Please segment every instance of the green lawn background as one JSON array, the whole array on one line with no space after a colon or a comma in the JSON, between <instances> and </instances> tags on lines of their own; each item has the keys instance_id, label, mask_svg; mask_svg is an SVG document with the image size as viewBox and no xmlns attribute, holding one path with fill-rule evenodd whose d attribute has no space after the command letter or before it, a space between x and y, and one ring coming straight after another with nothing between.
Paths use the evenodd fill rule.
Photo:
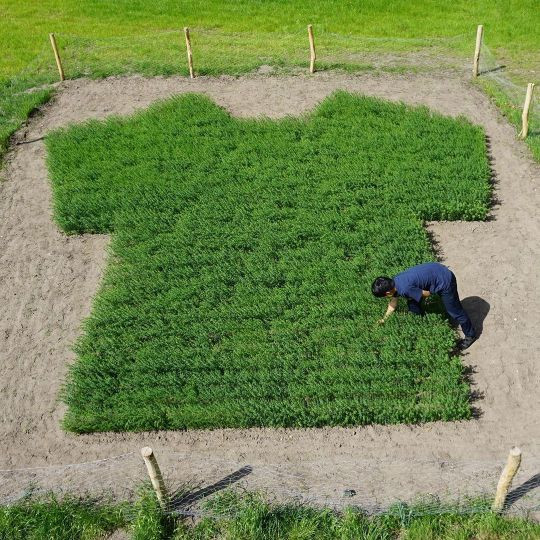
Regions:
<instances>
[{"instance_id":1,"label":"green lawn background","mask_svg":"<svg viewBox=\"0 0 540 540\"><path fill-rule=\"evenodd\" d=\"M353 40L353 35L386 38L460 37L451 48L472 57L477 24L484 24L486 41L500 59L518 70L535 72L539 67L538 29L540 25L540 11L536 0L483 0L479 1L457 0L453 2L426 0L412 2L408 0L394 1L373 0L360 2L343 1L307 2L296 0L241 1L229 2L210 0L203 2L162 0L158 2L147 0L89 0L37 1L3 0L1 5L0 42L4 54L0 60L0 76L11 76L24 67L46 45L48 32L68 33L89 37L133 36L164 30L180 29L184 26L213 30L226 36L232 32L252 37L252 48L241 51L248 65L254 58L270 54L280 46L280 36L293 34L296 45L306 47L306 23L314 24L316 38L327 33L334 33ZM377 47L391 51L405 45L383 40ZM349 47L348 39L336 40L335 48ZM220 42L219 37L211 42L214 47L231 47L228 43Z\"/></svg>"}]
</instances>

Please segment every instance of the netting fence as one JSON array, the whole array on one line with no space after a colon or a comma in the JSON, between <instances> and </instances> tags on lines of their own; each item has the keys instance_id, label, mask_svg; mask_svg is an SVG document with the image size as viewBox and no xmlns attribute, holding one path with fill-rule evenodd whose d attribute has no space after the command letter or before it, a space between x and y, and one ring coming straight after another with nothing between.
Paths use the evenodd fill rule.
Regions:
<instances>
[{"instance_id":1,"label":"netting fence","mask_svg":"<svg viewBox=\"0 0 540 540\"><path fill-rule=\"evenodd\" d=\"M446 513L471 513L488 511L491 507L505 461L446 460L409 460L405 466L400 460L331 460L273 464L243 459L229 459L201 454L186 454L162 451L156 453L166 489L165 511L179 516L225 518L233 517L238 510L236 494L258 493L270 504L297 504L339 511L352 507L370 515L385 513L399 506L406 507L415 515ZM133 502L142 486L149 483L148 473L139 450L129 453L86 463L7 470L0 470L0 505L11 505L26 499L52 493L58 497L71 496ZM504 504L504 511L526 517L540 509L540 459L526 454Z\"/></svg>"},{"instance_id":2,"label":"netting fence","mask_svg":"<svg viewBox=\"0 0 540 540\"><path fill-rule=\"evenodd\" d=\"M62 45L68 79L83 76L101 76L105 74L140 73L148 75L189 75L183 31L174 30L149 35L89 39L67 34L58 34L57 38ZM190 30L196 75L238 75L259 69L263 66L265 70L288 71L294 68L303 69L309 64L309 47L305 28L296 34L262 35L256 39L250 34L230 34L211 30L194 28ZM462 38L422 38L414 39L374 38L326 33L315 37L319 71L334 68L348 68L352 70L377 68L390 71L445 69L460 69L460 62L448 54L454 42Z\"/></svg>"},{"instance_id":3,"label":"netting fence","mask_svg":"<svg viewBox=\"0 0 540 540\"><path fill-rule=\"evenodd\" d=\"M54 34L67 79L129 74L158 75L189 75L185 39L183 28L137 35L100 37L87 37L64 33ZM450 69L462 70L466 61L452 53L458 50L457 44L465 37L461 35L445 38L388 38L348 35L326 32L315 36L318 71L341 67L349 70L378 69L392 71L422 71ZM200 28L190 28L196 75L239 75L256 70L262 66L272 68L275 72L289 71L293 68L304 69L309 63L309 45L305 28L295 33L271 34L226 33L222 31ZM45 35L43 49L29 68L56 80L58 75L51 47Z\"/></svg>"},{"instance_id":4,"label":"netting fence","mask_svg":"<svg viewBox=\"0 0 540 540\"><path fill-rule=\"evenodd\" d=\"M482 49L479 83L495 101L502 111L515 126L518 132L521 130L521 121L527 86L526 82L518 83L506 72L506 67L496 56L488 46L484 45ZM531 102L528 122L529 126L528 141L534 143L533 152L537 160L540 160L540 98L537 91ZM534 83L536 81L527 81Z\"/></svg>"},{"instance_id":5,"label":"netting fence","mask_svg":"<svg viewBox=\"0 0 540 540\"><path fill-rule=\"evenodd\" d=\"M98 78L107 76L140 74L148 76L189 76L184 31L179 29L137 35L102 37L87 37L56 32L55 36L66 80L84 77ZM470 71L471 61L461 53L464 35L442 38L420 38L372 37L340 34L328 32L317 34L315 28L316 70L343 69L354 73L365 70L402 73L411 72L451 72L462 73ZM309 65L309 44L305 29L294 34L263 34L256 38L251 34L228 34L221 31L196 28L190 30L196 75L229 75L236 76L251 72L278 73L304 72ZM58 81L58 72L49 40L44 36L42 49L30 63L12 79L46 83ZM484 44L480 61L480 74L490 72L496 67L502 69L491 52Z\"/></svg>"}]
</instances>

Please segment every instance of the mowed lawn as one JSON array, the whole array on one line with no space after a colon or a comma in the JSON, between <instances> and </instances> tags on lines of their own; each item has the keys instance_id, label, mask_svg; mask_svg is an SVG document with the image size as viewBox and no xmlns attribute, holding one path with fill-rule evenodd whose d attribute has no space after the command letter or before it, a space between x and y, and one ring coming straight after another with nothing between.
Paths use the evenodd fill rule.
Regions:
<instances>
[{"instance_id":1,"label":"mowed lawn","mask_svg":"<svg viewBox=\"0 0 540 540\"><path fill-rule=\"evenodd\" d=\"M132 117L93 121L54 132L47 137L48 162L54 193L56 220L66 233L113 233L112 251L106 276L77 349L78 359L71 370L63 396L69 407L64 427L77 432L230 427L352 425L470 418L469 387L463 380L460 358L449 356L455 337L446 320L435 312L421 319L402 311L382 327L376 324L387 304L371 297L371 279L434 258L422 219L484 219L490 200L490 175L483 130L462 119L445 118L427 110L339 92L325 100L311 115L274 121L235 119L207 98L189 94L156 105Z\"/></svg>"}]
</instances>

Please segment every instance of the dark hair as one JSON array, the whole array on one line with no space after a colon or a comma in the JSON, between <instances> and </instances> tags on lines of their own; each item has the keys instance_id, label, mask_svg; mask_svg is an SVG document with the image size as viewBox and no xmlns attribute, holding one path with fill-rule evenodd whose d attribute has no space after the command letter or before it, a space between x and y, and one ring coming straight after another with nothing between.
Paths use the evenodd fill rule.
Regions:
<instances>
[{"instance_id":1,"label":"dark hair","mask_svg":"<svg viewBox=\"0 0 540 540\"><path fill-rule=\"evenodd\" d=\"M380 276L375 279L372 284L372 292L374 296L379 297L385 297L386 293L394 289L395 285L394 280L388 277Z\"/></svg>"}]
</instances>

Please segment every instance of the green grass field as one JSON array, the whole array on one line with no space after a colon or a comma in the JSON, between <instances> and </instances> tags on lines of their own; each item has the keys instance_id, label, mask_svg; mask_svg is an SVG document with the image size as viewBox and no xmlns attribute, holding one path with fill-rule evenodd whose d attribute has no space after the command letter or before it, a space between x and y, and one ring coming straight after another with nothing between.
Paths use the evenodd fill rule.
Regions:
<instances>
[{"instance_id":1,"label":"green grass field","mask_svg":"<svg viewBox=\"0 0 540 540\"><path fill-rule=\"evenodd\" d=\"M162 512L154 497L144 492L134 505L109 503L83 499L46 497L39 500L27 499L10 506L0 506L0 540L96 540L105 538L115 530L121 529L124 537L136 540L412 540L534 540L540 537L540 525L517 518L505 518L485 510L470 514L456 512L449 508L430 507L431 514L426 514L426 507L398 505L383 514L369 517L352 508L340 514L324 509L295 505L270 505L257 495L251 494L239 496L229 492L223 492L204 504L203 513L213 517L205 517L193 524Z\"/></svg>"},{"instance_id":2,"label":"green grass field","mask_svg":"<svg viewBox=\"0 0 540 540\"><path fill-rule=\"evenodd\" d=\"M443 118L424 108L412 108L339 92L326 100L308 117L273 120L236 120L203 96L187 95L158 105L131 118L95 121L56 132L47 137L48 161L54 192L55 218L66 233L113 232L111 263L77 349L79 359L72 369L64 395L69 408L64 425L73 432L231 427L350 425L463 419L471 415L460 359L448 356L454 342L453 331L438 313L424 319L401 313L382 328L375 324L386 304L371 297L370 284L375 275L395 273L410 265L434 258L421 219L484 219L490 200L489 170L483 131L462 119Z\"/></svg>"},{"instance_id":3,"label":"green grass field","mask_svg":"<svg viewBox=\"0 0 540 540\"><path fill-rule=\"evenodd\" d=\"M222 2L210 0L203 3L193 0L151 2L147 0L118 0L112 3L101 0L88 0L83 3L72 0L64 0L60 3L50 0L23 2L16 0L3 0L1 5L0 44L6 53L0 60L0 77L14 75L48 44L47 34L53 32L97 38L146 34L188 26L212 31L197 46L203 48L202 54L214 54L216 59L222 54L226 61L233 47L229 35L251 44L241 52L247 66L263 57L285 53L279 36L292 36L284 39L295 49L306 47L306 24L313 23L324 47L332 42L332 33L345 39L334 36L335 48L355 51L354 36L368 36L385 39L372 45L378 50L415 47L419 44L396 43L400 39L459 37L452 46L453 50L472 56L476 24L485 24L487 42L500 58L521 69L536 69L540 60L537 38L540 16L535 0L483 0L476 2L457 0L450 4L442 1L424 0L418 2L370 0L360 3L329 1L303 2L299 0L283 0ZM393 43L385 38L395 38Z\"/></svg>"},{"instance_id":4,"label":"green grass field","mask_svg":"<svg viewBox=\"0 0 540 540\"><path fill-rule=\"evenodd\" d=\"M414 2L372 0L354 4L334 1L305 3L297 0L219 2L212 0L203 3L190 0L152 2L148 0L93 0L31 1L3 0L0 4L0 43L3 53L0 59L0 156L5 149L9 137L26 118L29 112L51 96L51 90L22 95L25 89L58 80L48 37L48 32L56 32L68 79L83 76L100 77L114 74L139 73L150 75L187 74L182 26L192 27L196 71L200 74L239 74L251 71L265 63L285 70L306 65L308 55L306 25L314 23L318 57L318 69L340 68L355 71L370 69L409 70L436 70L446 65L448 57L457 57L462 63L473 55L476 24L485 24L485 51L488 56L495 54L507 75L520 86L507 95L500 86L486 85L486 89L515 124L514 110L523 100L519 88L527 82L536 82L540 67L540 53L537 43L537 30L540 25L540 11L535 0L492 0L447 2L430 0ZM536 98L537 112L531 116L531 135L527 141L536 158L540 160L540 115ZM420 53L411 66L405 56ZM421 57L425 54L433 59L424 66Z\"/></svg>"}]
</instances>

